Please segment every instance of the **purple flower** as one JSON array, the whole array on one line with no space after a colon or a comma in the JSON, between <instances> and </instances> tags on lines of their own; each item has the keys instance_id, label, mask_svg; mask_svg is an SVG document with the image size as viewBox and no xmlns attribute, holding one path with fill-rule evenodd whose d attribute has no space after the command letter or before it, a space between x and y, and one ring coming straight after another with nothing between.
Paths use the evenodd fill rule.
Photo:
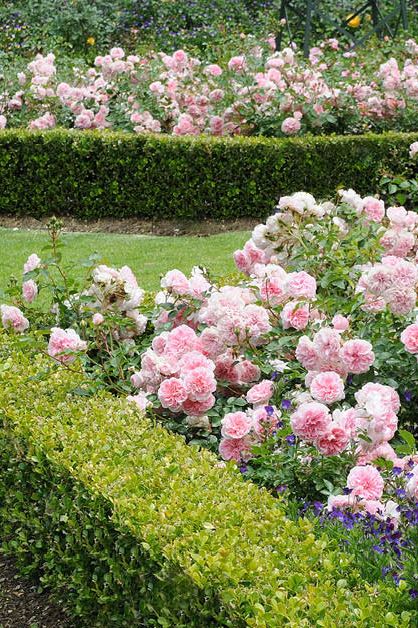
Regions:
<instances>
[{"instance_id":1,"label":"purple flower","mask_svg":"<svg viewBox=\"0 0 418 628\"><path fill-rule=\"evenodd\" d=\"M287 399L283 399L281 403L281 405L282 409L287 410L289 410L290 409L292 405L291 401Z\"/></svg>"},{"instance_id":2,"label":"purple flower","mask_svg":"<svg viewBox=\"0 0 418 628\"><path fill-rule=\"evenodd\" d=\"M265 405L265 410L268 416L272 416L274 413L274 409L271 405L267 405L266 407Z\"/></svg>"},{"instance_id":3,"label":"purple flower","mask_svg":"<svg viewBox=\"0 0 418 628\"><path fill-rule=\"evenodd\" d=\"M392 471L393 475L398 476L402 473L402 469L399 467L394 466L392 469Z\"/></svg>"},{"instance_id":4,"label":"purple flower","mask_svg":"<svg viewBox=\"0 0 418 628\"><path fill-rule=\"evenodd\" d=\"M403 394L405 401L409 403L412 399L412 392L408 390L405 390Z\"/></svg>"},{"instance_id":5,"label":"purple flower","mask_svg":"<svg viewBox=\"0 0 418 628\"><path fill-rule=\"evenodd\" d=\"M412 599L414 599L418 598L418 590L416 589L411 588L409 591L409 594Z\"/></svg>"},{"instance_id":6,"label":"purple flower","mask_svg":"<svg viewBox=\"0 0 418 628\"><path fill-rule=\"evenodd\" d=\"M286 442L289 444L287 445L293 446L295 444L296 440L296 436L293 434L286 436Z\"/></svg>"},{"instance_id":7,"label":"purple flower","mask_svg":"<svg viewBox=\"0 0 418 628\"><path fill-rule=\"evenodd\" d=\"M276 492L280 494L285 492L287 489L288 488L287 485L278 485L275 490L276 490Z\"/></svg>"}]
</instances>

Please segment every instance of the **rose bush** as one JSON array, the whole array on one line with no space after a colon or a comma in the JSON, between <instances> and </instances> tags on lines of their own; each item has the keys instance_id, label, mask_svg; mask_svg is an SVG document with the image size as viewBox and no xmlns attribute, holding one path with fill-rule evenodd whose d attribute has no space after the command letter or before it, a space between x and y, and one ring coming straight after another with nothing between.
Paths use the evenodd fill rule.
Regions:
<instances>
[{"instance_id":1,"label":"rose bush","mask_svg":"<svg viewBox=\"0 0 418 628\"><path fill-rule=\"evenodd\" d=\"M326 40L318 47L312 49L308 60L294 46L275 53L273 39L258 42L250 37L243 41L243 50L225 63L206 63L180 49L171 54L151 52L144 56L128 54L120 47L113 47L108 54L96 56L93 68L74 67L70 75L57 69L55 54L39 55L18 73L13 67L5 74L0 93L0 128L24 126L38 131L58 126L82 129L117 128L141 133L148 132L181 135L209 134L218 136L239 134L250 135L287 136L305 133L359 133L372 130L397 129L414 129L418 103L418 46L413 39L407 40L398 60L393 57L378 64L362 59L361 54L346 48L335 39Z\"/></svg>"}]
</instances>

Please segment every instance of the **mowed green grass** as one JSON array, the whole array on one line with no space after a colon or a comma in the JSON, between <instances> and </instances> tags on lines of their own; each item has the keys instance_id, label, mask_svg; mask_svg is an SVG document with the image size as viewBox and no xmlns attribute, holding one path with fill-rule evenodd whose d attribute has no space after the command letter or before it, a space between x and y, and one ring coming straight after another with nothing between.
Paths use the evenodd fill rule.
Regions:
<instances>
[{"instance_id":1,"label":"mowed green grass","mask_svg":"<svg viewBox=\"0 0 418 628\"><path fill-rule=\"evenodd\" d=\"M61 236L65 245L63 252L63 262L75 263L86 258L93 252L101 254L108 265L116 267L127 265L131 267L138 279L140 286L147 290L158 290L161 275L174 267L188 274L194 265L206 266L214 275L225 275L235 270L232 254L237 248L241 248L250 235L246 232L228 232L206 237L189 236L165 237L92 233L66 233ZM20 279L24 262L31 253L37 253L40 257L48 255L41 250L48 242L48 233L41 231L17 230L2 228L0 232L0 249L1 253L0 274L0 289L5 288L8 280L12 274ZM76 266L75 272L82 273L82 268L78 271Z\"/></svg>"}]
</instances>

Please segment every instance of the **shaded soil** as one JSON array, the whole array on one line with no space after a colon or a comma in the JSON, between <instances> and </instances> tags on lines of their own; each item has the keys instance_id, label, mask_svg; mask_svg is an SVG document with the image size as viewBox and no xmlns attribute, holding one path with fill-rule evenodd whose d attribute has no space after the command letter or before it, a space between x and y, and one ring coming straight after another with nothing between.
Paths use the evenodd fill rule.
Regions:
<instances>
[{"instance_id":1,"label":"shaded soil","mask_svg":"<svg viewBox=\"0 0 418 628\"><path fill-rule=\"evenodd\" d=\"M18 575L12 559L0 555L0 628L75 628L73 624L65 613L61 605L51 600L50 594L46 592L38 593L36 580L23 578Z\"/></svg>"},{"instance_id":2,"label":"shaded soil","mask_svg":"<svg viewBox=\"0 0 418 628\"><path fill-rule=\"evenodd\" d=\"M208 219L200 221L178 220L149 220L133 218L118 219L104 218L92 221L79 220L69 216L60 217L64 225L65 230L73 232L89 232L110 233L173 236L187 235L206 236L231 231L249 231L260 221L255 218L242 218L234 220L216 220ZM9 215L0 215L0 227L24 229L44 229L49 218L38 220L32 217Z\"/></svg>"}]
</instances>

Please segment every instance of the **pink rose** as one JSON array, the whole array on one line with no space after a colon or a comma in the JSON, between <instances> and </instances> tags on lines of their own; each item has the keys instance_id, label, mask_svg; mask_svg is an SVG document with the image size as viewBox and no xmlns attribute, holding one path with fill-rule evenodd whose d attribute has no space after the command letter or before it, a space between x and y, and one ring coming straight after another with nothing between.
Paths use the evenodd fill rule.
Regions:
<instances>
[{"instance_id":1,"label":"pink rose","mask_svg":"<svg viewBox=\"0 0 418 628\"><path fill-rule=\"evenodd\" d=\"M199 342L194 330L185 325L181 325L172 330L167 338L165 351L172 354L178 358L182 357L186 353L198 349Z\"/></svg>"},{"instance_id":2,"label":"pink rose","mask_svg":"<svg viewBox=\"0 0 418 628\"><path fill-rule=\"evenodd\" d=\"M147 394L141 391L137 394L132 396L131 395L127 397L127 401L133 402L137 405L140 410L145 411L148 407L152 406L152 402L148 399Z\"/></svg>"},{"instance_id":3,"label":"pink rose","mask_svg":"<svg viewBox=\"0 0 418 628\"><path fill-rule=\"evenodd\" d=\"M333 326L336 331L343 332L347 330L349 326L349 320L345 317L341 315L335 315L332 320L332 322Z\"/></svg>"},{"instance_id":4,"label":"pink rose","mask_svg":"<svg viewBox=\"0 0 418 628\"><path fill-rule=\"evenodd\" d=\"M248 461L252 457L251 450L254 443L253 439L249 436L245 436L244 438L238 439L234 439L224 438L219 445L219 452L224 460Z\"/></svg>"},{"instance_id":5,"label":"pink rose","mask_svg":"<svg viewBox=\"0 0 418 628\"><path fill-rule=\"evenodd\" d=\"M73 362L77 356L73 354L79 351L85 351L87 348L87 342L81 340L78 334L72 329L68 329L64 330L57 327L52 327L48 348L48 354L52 357L61 362L67 364Z\"/></svg>"},{"instance_id":6,"label":"pink rose","mask_svg":"<svg viewBox=\"0 0 418 628\"><path fill-rule=\"evenodd\" d=\"M387 297L389 297L388 305L391 312L397 315L405 315L412 311L416 305L417 297L416 292L414 288L399 288L395 288L387 292Z\"/></svg>"},{"instance_id":7,"label":"pink rose","mask_svg":"<svg viewBox=\"0 0 418 628\"><path fill-rule=\"evenodd\" d=\"M350 441L350 434L343 428L337 424L330 424L328 428L316 439L315 444L320 453L327 456L333 456L339 454L344 451Z\"/></svg>"},{"instance_id":8,"label":"pink rose","mask_svg":"<svg viewBox=\"0 0 418 628\"><path fill-rule=\"evenodd\" d=\"M371 465L366 465L364 466L355 466L350 472L347 478L347 487L352 489L352 495L360 497L367 500L379 500L383 494L384 482L382 477L377 469Z\"/></svg>"},{"instance_id":9,"label":"pink rose","mask_svg":"<svg viewBox=\"0 0 418 628\"><path fill-rule=\"evenodd\" d=\"M293 117L288 117L282 122L281 129L282 132L287 135L294 135L298 133L301 128L301 121Z\"/></svg>"},{"instance_id":10,"label":"pink rose","mask_svg":"<svg viewBox=\"0 0 418 628\"><path fill-rule=\"evenodd\" d=\"M385 211L384 202L380 200L373 197L365 197L363 200L363 210L369 220L375 222L381 222L385 215Z\"/></svg>"},{"instance_id":11,"label":"pink rose","mask_svg":"<svg viewBox=\"0 0 418 628\"><path fill-rule=\"evenodd\" d=\"M309 402L305 403L302 403L290 417L293 431L296 435L306 440L310 441L314 440L327 430L331 422L331 417L328 408L323 404L316 402Z\"/></svg>"},{"instance_id":12,"label":"pink rose","mask_svg":"<svg viewBox=\"0 0 418 628\"><path fill-rule=\"evenodd\" d=\"M165 380L161 383L158 392L158 397L162 406L176 412L180 410L183 403L187 398L187 392L183 383L180 379L172 377Z\"/></svg>"},{"instance_id":13,"label":"pink rose","mask_svg":"<svg viewBox=\"0 0 418 628\"><path fill-rule=\"evenodd\" d=\"M405 347L406 351L410 353L414 354L418 353L418 323L413 323L407 327L402 333L400 338Z\"/></svg>"},{"instance_id":14,"label":"pink rose","mask_svg":"<svg viewBox=\"0 0 418 628\"><path fill-rule=\"evenodd\" d=\"M166 275L162 278L161 283L161 287L172 291L178 294L188 294L190 288L189 286L189 282L185 275L180 271L175 269L166 273Z\"/></svg>"},{"instance_id":15,"label":"pink rose","mask_svg":"<svg viewBox=\"0 0 418 628\"><path fill-rule=\"evenodd\" d=\"M186 373L183 379L183 382L187 392L188 398L193 401L202 401L206 399L208 395L216 390L216 381L212 373L214 372L204 367L198 367Z\"/></svg>"},{"instance_id":16,"label":"pink rose","mask_svg":"<svg viewBox=\"0 0 418 628\"><path fill-rule=\"evenodd\" d=\"M29 256L25 264L24 265L23 270L24 274L32 271L38 268L41 262L41 260L38 256L38 255L34 253Z\"/></svg>"},{"instance_id":17,"label":"pink rose","mask_svg":"<svg viewBox=\"0 0 418 628\"><path fill-rule=\"evenodd\" d=\"M409 480L406 485L406 491L410 498L417 500L418 500L418 465L416 465L413 470L412 472L412 476Z\"/></svg>"},{"instance_id":18,"label":"pink rose","mask_svg":"<svg viewBox=\"0 0 418 628\"><path fill-rule=\"evenodd\" d=\"M281 318L284 329L293 328L300 330L304 329L308 325L309 319L309 306L306 304L301 304L296 301L291 301L285 305L281 313Z\"/></svg>"},{"instance_id":19,"label":"pink rose","mask_svg":"<svg viewBox=\"0 0 418 628\"><path fill-rule=\"evenodd\" d=\"M2 324L7 329L12 329L17 332L21 333L25 331L29 327L29 323L28 319L24 316L20 309L14 306L2 305L1 304L0 308Z\"/></svg>"},{"instance_id":20,"label":"pink rose","mask_svg":"<svg viewBox=\"0 0 418 628\"><path fill-rule=\"evenodd\" d=\"M409 150L409 155L412 159L413 158L418 154L418 142L414 142L410 145Z\"/></svg>"},{"instance_id":21,"label":"pink rose","mask_svg":"<svg viewBox=\"0 0 418 628\"><path fill-rule=\"evenodd\" d=\"M253 426L253 419L244 412L238 411L239 412L227 413L222 420L221 425L222 425L221 430L222 436L226 438L236 439L242 438L250 432Z\"/></svg>"},{"instance_id":22,"label":"pink rose","mask_svg":"<svg viewBox=\"0 0 418 628\"><path fill-rule=\"evenodd\" d=\"M22 283L22 295L23 299L29 303L32 303L35 299L38 293L38 289L37 285L34 280L28 280Z\"/></svg>"},{"instance_id":23,"label":"pink rose","mask_svg":"<svg viewBox=\"0 0 418 628\"><path fill-rule=\"evenodd\" d=\"M272 381L268 380L262 380L261 382L253 386L247 393L246 398L247 402L251 404L256 406L261 405L266 405L269 401L272 395L274 390L274 386Z\"/></svg>"},{"instance_id":24,"label":"pink rose","mask_svg":"<svg viewBox=\"0 0 418 628\"><path fill-rule=\"evenodd\" d=\"M101 325L104 321L105 320L103 315L99 313L95 313L92 318L92 323L96 326Z\"/></svg>"},{"instance_id":25,"label":"pink rose","mask_svg":"<svg viewBox=\"0 0 418 628\"><path fill-rule=\"evenodd\" d=\"M193 416L198 416L202 415L206 412L212 408L215 403L215 398L213 394L209 394L205 399L199 401L195 401L188 399L184 402L182 408L184 412L188 415Z\"/></svg>"},{"instance_id":26,"label":"pink rose","mask_svg":"<svg viewBox=\"0 0 418 628\"><path fill-rule=\"evenodd\" d=\"M214 76L216 77L221 75L222 73L222 69L219 65L215 64L211 64L207 66L206 65L205 71L212 76Z\"/></svg>"},{"instance_id":27,"label":"pink rose","mask_svg":"<svg viewBox=\"0 0 418 628\"><path fill-rule=\"evenodd\" d=\"M341 357L350 372L353 373L358 374L367 372L374 361L375 357L373 352L371 343L367 341L359 339L355 339L345 342L341 351Z\"/></svg>"},{"instance_id":28,"label":"pink rose","mask_svg":"<svg viewBox=\"0 0 418 628\"><path fill-rule=\"evenodd\" d=\"M302 336L299 340L296 350L296 357L299 362L307 369L313 371L318 370L320 359L318 354L312 341L306 336Z\"/></svg>"},{"instance_id":29,"label":"pink rose","mask_svg":"<svg viewBox=\"0 0 418 628\"><path fill-rule=\"evenodd\" d=\"M313 299L316 294L316 290L317 286L315 278L304 271L296 272L291 273L287 276L286 287L290 296L294 298L302 298Z\"/></svg>"},{"instance_id":30,"label":"pink rose","mask_svg":"<svg viewBox=\"0 0 418 628\"><path fill-rule=\"evenodd\" d=\"M246 69L247 66L245 56L241 55L243 56L236 56L231 58L228 63L228 69L233 71L240 72Z\"/></svg>"},{"instance_id":31,"label":"pink rose","mask_svg":"<svg viewBox=\"0 0 418 628\"><path fill-rule=\"evenodd\" d=\"M310 391L313 398L324 404L331 404L345 397L343 380L338 374L332 371L326 371L320 373L313 378L310 387Z\"/></svg>"}]
</instances>

